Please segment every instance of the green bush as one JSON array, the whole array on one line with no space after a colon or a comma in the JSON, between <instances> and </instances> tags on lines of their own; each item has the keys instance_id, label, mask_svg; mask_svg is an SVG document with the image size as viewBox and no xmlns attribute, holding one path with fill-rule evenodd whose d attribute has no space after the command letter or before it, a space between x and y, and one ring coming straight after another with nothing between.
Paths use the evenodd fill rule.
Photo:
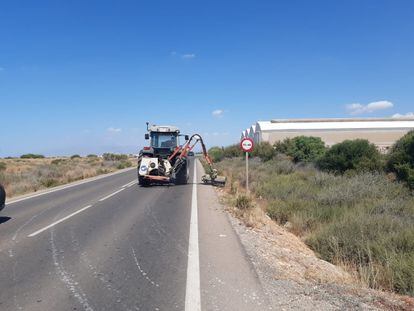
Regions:
<instances>
[{"instance_id":1,"label":"green bush","mask_svg":"<svg viewBox=\"0 0 414 311\"><path fill-rule=\"evenodd\" d=\"M120 161L122 162L117 165L117 169L124 169L132 166L132 163L129 161Z\"/></svg>"},{"instance_id":2,"label":"green bush","mask_svg":"<svg viewBox=\"0 0 414 311\"><path fill-rule=\"evenodd\" d=\"M69 158L73 159L77 158L81 158L80 155L76 154L73 155Z\"/></svg>"},{"instance_id":3,"label":"green bush","mask_svg":"<svg viewBox=\"0 0 414 311\"><path fill-rule=\"evenodd\" d=\"M90 158L94 158L99 157L95 154L88 154L87 157Z\"/></svg>"},{"instance_id":4,"label":"green bush","mask_svg":"<svg viewBox=\"0 0 414 311\"><path fill-rule=\"evenodd\" d=\"M414 189L414 131L411 131L404 136L398 141L395 144L391 150L387 163L387 170L390 172L394 172L399 180L407 182L407 183L411 189Z\"/></svg>"},{"instance_id":5,"label":"green bush","mask_svg":"<svg viewBox=\"0 0 414 311\"><path fill-rule=\"evenodd\" d=\"M229 146L228 146L223 149L223 154L225 158L230 158L239 157L243 156L243 152L241 149L239 144L234 144Z\"/></svg>"},{"instance_id":6,"label":"green bush","mask_svg":"<svg viewBox=\"0 0 414 311\"><path fill-rule=\"evenodd\" d=\"M213 147L208 150L208 153L211 158L213 162L218 162L224 159L224 152L223 148L217 147Z\"/></svg>"},{"instance_id":7,"label":"green bush","mask_svg":"<svg viewBox=\"0 0 414 311\"><path fill-rule=\"evenodd\" d=\"M329 149L326 152L317 162L318 167L323 170L342 174L349 170L360 172L365 171L378 171L382 169L382 163L381 156L375 145L370 143L368 140L360 139L354 140L345 140L344 142L334 145Z\"/></svg>"},{"instance_id":8,"label":"green bush","mask_svg":"<svg viewBox=\"0 0 414 311\"><path fill-rule=\"evenodd\" d=\"M19 158L24 159L34 159L45 158L45 156L40 154L36 154L28 153L30 154L25 154L21 155L21 157Z\"/></svg>"},{"instance_id":9,"label":"green bush","mask_svg":"<svg viewBox=\"0 0 414 311\"><path fill-rule=\"evenodd\" d=\"M118 154L108 153L104 153L103 155L103 159L107 161L116 161L127 160L128 158L128 156L124 154Z\"/></svg>"},{"instance_id":10,"label":"green bush","mask_svg":"<svg viewBox=\"0 0 414 311\"><path fill-rule=\"evenodd\" d=\"M263 161L268 161L272 159L275 155L276 153L273 146L268 143L269 142L262 142L260 143L255 145L254 148L252 152L252 156L254 157L258 157Z\"/></svg>"},{"instance_id":11,"label":"green bush","mask_svg":"<svg viewBox=\"0 0 414 311\"><path fill-rule=\"evenodd\" d=\"M292 158L294 162L315 162L326 153L326 148L324 143L319 137L305 136L299 136L294 138L288 138L281 142L275 143L275 150L280 153L286 154Z\"/></svg>"}]
</instances>

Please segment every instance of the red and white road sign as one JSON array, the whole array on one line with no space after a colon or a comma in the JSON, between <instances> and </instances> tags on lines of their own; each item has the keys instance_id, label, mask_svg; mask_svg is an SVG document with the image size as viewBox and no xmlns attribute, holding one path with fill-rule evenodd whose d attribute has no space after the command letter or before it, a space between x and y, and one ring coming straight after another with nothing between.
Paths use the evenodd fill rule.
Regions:
<instances>
[{"instance_id":1,"label":"red and white road sign","mask_svg":"<svg viewBox=\"0 0 414 311\"><path fill-rule=\"evenodd\" d=\"M250 138L243 138L240 143L240 145L241 149L245 152L251 152L253 150L254 144L253 140Z\"/></svg>"}]
</instances>

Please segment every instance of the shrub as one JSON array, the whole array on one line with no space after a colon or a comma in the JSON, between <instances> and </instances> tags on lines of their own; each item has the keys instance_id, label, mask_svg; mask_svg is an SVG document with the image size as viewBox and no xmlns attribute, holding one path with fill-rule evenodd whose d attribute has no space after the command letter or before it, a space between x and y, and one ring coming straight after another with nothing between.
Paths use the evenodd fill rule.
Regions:
<instances>
[{"instance_id":1,"label":"shrub","mask_svg":"<svg viewBox=\"0 0 414 311\"><path fill-rule=\"evenodd\" d=\"M254 205L252 205L252 201L250 197L246 195L242 194L236 197L235 204L236 207L242 210L245 210L250 208Z\"/></svg>"},{"instance_id":2,"label":"shrub","mask_svg":"<svg viewBox=\"0 0 414 311\"><path fill-rule=\"evenodd\" d=\"M0 171L2 171L6 170L7 166L6 163L2 162L0 162Z\"/></svg>"},{"instance_id":3,"label":"shrub","mask_svg":"<svg viewBox=\"0 0 414 311\"><path fill-rule=\"evenodd\" d=\"M117 154L109 153L105 153L102 155L104 160L109 161L116 161L127 160L128 158L128 156L124 154Z\"/></svg>"},{"instance_id":4,"label":"shrub","mask_svg":"<svg viewBox=\"0 0 414 311\"><path fill-rule=\"evenodd\" d=\"M54 165L59 165L59 164L67 162L67 160L65 159L55 159L51 161L51 164Z\"/></svg>"},{"instance_id":5,"label":"shrub","mask_svg":"<svg viewBox=\"0 0 414 311\"><path fill-rule=\"evenodd\" d=\"M214 162L218 162L222 160L223 160L224 156L224 152L223 148L217 147L213 147L209 149L208 152L209 155L213 161Z\"/></svg>"},{"instance_id":6,"label":"shrub","mask_svg":"<svg viewBox=\"0 0 414 311\"><path fill-rule=\"evenodd\" d=\"M354 140L346 140L343 142L332 146L317 162L318 167L323 170L342 174L349 170L362 171L379 171L382 167L381 156L375 145L370 143L368 140L360 139Z\"/></svg>"},{"instance_id":7,"label":"shrub","mask_svg":"<svg viewBox=\"0 0 414 311\"><path fill-rule=\"evenodd\" d=\"M132 163L129 161L123 161L117 165L117 169L124 169L132 166Z\"/></svg>"},{"instance_id":8,"label":"shrub","mask_svg":"<svg viewBox=\"0 0 414 311\"><path fill-rule=\"evenodd\" d=\"M305 136L299 136L292 139L288 138L281 142L275 143L275 148L277 152L285 154L291 157L294 162L314 162L318 160L322 156L325 154L326 148L324 142L319 137Z\"/></svg>"},{"instance_id":9,"label":"shrub","mask_svg":"<svg viewBox=\"0 0 414 311\"><path fill-rule=\"evenodd\" d=\"M81 158L80 155L76 154L73 155L69 158L73 159L77 158Z\"/></svg>"},{"instance_id":10,"label":"shrub","mask_svg":"<svg viewBox=\"0 0 414 311\"><path fill-rule=\"evenodd\" d=\"M411 131L404 136L398 141L395 144L391 150L387 163L387 170L390 172L394 172L399 180L407 182L410 188L414 189L414 131Z\"/></svg>"},{"instance_id":11,"label":"shrub","mask_svg":"<svg viewBox=\"0 0 414 311\"><path fill-rule=\"evenodd\" d=\"M40 154L36 154L28 153L30 154L25 154L21 155L21 157L19 158L24 159L34 159L45 158L45 156Z\"/></svg>"},{"instance_id":12,"label":"shrub","mask_svg":"<svg viewBox=\"0 0 414 311\"><path fill-rule=\"evenodd\" d=\"M274 149L272 145L271 145L267 142L261 142L254 147L252 154L253 157L259 157L260 159L264 161L268 161L272 159L275 155L276 154Z\"/></svg>"},{"instance_id":13,"label":"shrub","mask_svg":"<svg viewBox=\"0 0 414 311\"><path fill-rule=\"evenodd\" d=\"M57 180L53 178L44 178L46 179L41 179L41 181L40 181L43 186L47 188L55 186L59 184L58 180Z\"/></svg>"},{"instance_id":14,"label":"shrub","mask_svg":"<svg viewBox=\"0 0 414 311\"><path fill-rule=\"evenodd\" d=\"M95 154L88 154L87 157L90 158L94 158L99 157Z\"/></svg>"},{"instance_id":15,"label":"shrub","mask_svg":"<svg viewBox=\"0 0 414 311\"><path fill-rule=\"evenodd\" d=\"M234 144L229 146L228 146L223 149L223 154L225 158L228 158L239 157L243 156L243 152L240 147L239 144Z\"/></svg>"}]
</instances>

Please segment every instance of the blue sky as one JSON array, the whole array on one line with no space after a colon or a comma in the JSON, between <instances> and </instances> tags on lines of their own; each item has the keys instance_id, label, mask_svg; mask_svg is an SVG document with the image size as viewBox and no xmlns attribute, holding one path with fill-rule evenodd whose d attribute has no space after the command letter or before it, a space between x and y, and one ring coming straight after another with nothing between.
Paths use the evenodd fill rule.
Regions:
<instances>
[{"instance_id":1,"label":"blue sky","mask_svg":"<svg viewBox=\"0 0 414 311\"><path fill-rule=\"evenodd\" d=\"M104 151L135 152L144 144L145 121L178 125L187 133L199 132L205 136L208 145L226 145L237 141L241 130L258 120L279 118L370 116L389 116L414 112L414 1L305 1L77 1L10 1L0 2L0 156L19 155L28 151L52 155L82 153L99 153Z\"/></svg>"}]
</instances>

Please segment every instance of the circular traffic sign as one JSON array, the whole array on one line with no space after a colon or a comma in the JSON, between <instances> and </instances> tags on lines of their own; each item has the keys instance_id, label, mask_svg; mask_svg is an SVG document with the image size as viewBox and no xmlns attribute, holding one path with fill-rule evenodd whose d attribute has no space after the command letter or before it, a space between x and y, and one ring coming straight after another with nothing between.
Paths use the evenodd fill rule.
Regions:
<instances>
[{"instance_id":1,"label":"circular traffic sign","mask_svg":"<svg viewBox=\"0 0 414 311\"><path fill-rule=\"evenodd\" d=\"M240 145L241 149L245 152L251 152L253 150L254 144L253 140L250 138L243 138L241 141Z\"/></svg>"}]
</instances>

